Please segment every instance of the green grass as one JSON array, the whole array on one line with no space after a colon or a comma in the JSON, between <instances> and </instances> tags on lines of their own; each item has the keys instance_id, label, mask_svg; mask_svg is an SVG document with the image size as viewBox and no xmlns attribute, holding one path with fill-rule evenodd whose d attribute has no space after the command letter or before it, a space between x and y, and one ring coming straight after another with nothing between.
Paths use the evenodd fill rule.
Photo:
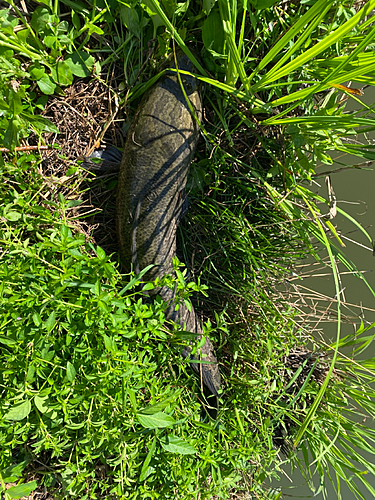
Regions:
<instances>
[{"instance_id":1,"label":"green grass","mask_svg":"<svg viewBox=\"0 0 375 500\"><path fill-rule=\"evenodd\" d=\"M285 459L301 469L313 490L315 477L322 492L331 480L339 493L343 480L360 499L363 484L373 496L374 492L365 475L374 473L374 465L360 454L362 450L372 453L374 433L361 416L374 417L374 359L365 359L364 349L373 341L373 324L342 339L340 329L341 300L337 304L338 325L336 342L328 347L297 317L298 312L279 290L305 256L328 257L339 300L337 265L355 272L367 287L371 287L342 251L340 234L329 217L330 204L307 188L318 163L333 164L329 151L347 152L372 161L373 146L348 142L355 132L374 130L373 107L347 114L339 86L350 80L360 85L371 84L375 67L372 0L359 9L356 4L322 0L279 6L277 2L210 2L136 1L126 4L115 1L84 3L47 0L29 15L10 1L11 11L0 11L0 144L12 151L0 163L0 312L0 487L6 499L18 498L43 485L58 498L181 498L225 498L242 493L248 498L281 499L281 489L272 487ZM56 126L40 115L50 95L62 93L77 78L101 78L110 88L112 71L123 82L119 100L131 118L143 92L157 78L159 61L176 45L201 52L195 75L207 84L202 137L189 181L190 211L179 232L181 254L196 282L185 284L186 270L176 262L177 278L164 278L169 286L178 285L178 300L193 300L206 317L205 330L215 342L224 385L218 419L214 421L204 415L198 383L180 353L191 336L165 323L165 305L156 299L152 304L144 293L153 284L142 284L142 276L123 276L116 257L89 241L78 230L69 210L79 202L55 178L52 186L43 174L39 154L16 152L13 148L29 139L30 128L41 146L44 132L56 132ZM155 54L146 53L155 36L158 42ZM82 175L80 168L72 167L66 175ZM354 226L371 238L350 216Z\"/></svg>"}]
</instances>

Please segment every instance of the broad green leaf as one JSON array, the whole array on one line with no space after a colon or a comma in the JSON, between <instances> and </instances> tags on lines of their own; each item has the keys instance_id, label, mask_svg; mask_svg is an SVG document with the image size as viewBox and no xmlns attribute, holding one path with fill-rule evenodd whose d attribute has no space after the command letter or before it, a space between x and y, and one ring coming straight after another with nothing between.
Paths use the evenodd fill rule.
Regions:
<instances>
[{"instance_id":1,"label":"broad green leaf","mask_svg":"<svg viewBox=\"0 0 375 500\"><path fill-rule=\"evenodd\" d=\"M9 337L8 337L1 335L0 336L0 343L4 344L5 345L13 345L18 343L18 341Z\"/></svg>"},{"instance_id":2,"label":"broad green leaf","mask_svg":"<svg viewBox=\"0 0 375 500\"><path fill-rule=\"evenodd\" d=\"M203 3L202 8L203 12L208 16L213 6L215 5L216 1L217 0L203 0Z\"/></svg>"},{"instance_id":3,"label":"broad green leaf","mask_svg":"<svg viewBox=\"0 0 375 500\"><path fill-rule=\"evenodd\" d=\"M143 0L142 2L142 6L146 11L151 18L152 21L154 26L154 38L156 35L157 29L161 26L165 25L165 18L166 18L165 14L161 15L160 14L158 7L161 5L157 5L157 0L156 1L152 0Z\"/></svg>"},{"instance_id":4,"label":"broad green leaf","mask_svg":"<svg viewBox=\"0 0 375 500\"><path fill-rule=\"evenodd\" d=\"M91 55L84 51L76 51L70 56L65 59L65 63L69 68L72 74L79 77L84 77L89 76L92 72L95 63L95 59Z\"/></svg>"},{"instance_id":5,"label":"broad green leaf","mask_svg":"<svg viewBox=\"0 0 375 500\"><path fill-rule=\"evenodd\" d=\"M37 488L37 481L31 481L31 482L20 484L16 486L13 486L7 489L6 492L12 499L21 499L22 497L26 497L33 491Z\"/></svg>"},{"instance_id":6,"label":"broad green leaf","mask_svg":"<svg viewBox=\"0 0 375 500\"><path fill-rule=\"evenodd\" d=\"M79 31L81 28L81 24L79 16L73 9L71 13L72 17L72 22L77 31Z\"/></svg>"},{"instance_id":7,"label":"broad green leaf","mask_svg":"<svg viewBox=\"0 0 375 500\"><path fill-rule=\"evenodd\" d=\"M5 9L0 11L0 27L2 32L11 35L15 34L14 33L14 28L18 25L18 21L19 22L17 18L10 14L8 9Z\"/></svg>"},{"instance_id":8,"label":"broad green leaf","mask_svg":"<svg viewBox=\"0 0 375 500\"><path fill-rule=\"evenodd\" d=\"M10 112L10 108L8 104L2 99L0 97L0 110L8 112Z\"/></svg>"},{"instance_id":9,"label":"broad green leaf","mask_svg":"<svg viewBox=\"0 0 375 500\"><path fill-rule=\"evenodd\" d=\"M51 33L51 30L50 26L59 25L59 20L58 16L49 13L49 10L43 7L37 7L34 11L30 23L32 27L37 33L41 34L47 33Z\"/></svg>"},{"instance_id":10,"label":"broad green leaf","mask_svg":"<svg viewBox=\"0 0 375 500\"><path fill-rule=\"evenodd\" d=\"M215 9L210 12L210 14L204 22L202 28L202 38L206 49L211 50L219 54L224 54L224 50L225 36L221 19L219 11Z\"/></svg>"},{"instance_id":11,"label":"broad green leaf","mask_svg":"<svg viewBox=\"0 0 375 500\"><path fill-rule=\"evenodd\" d=\"M100 27L95 24L89 22L89 23L86 24L85 28L88 29L88 32L90 36L94 33L98 34L99 35L103 35L104 33L104 32Z\"/></svg>"},{"instance_id":12,"label":"broad green leaf","mask_svg":"<svg viewBox=\"0 0 375 500\"><path fill-rule=\"evenodd\" d=\"M74 382L72 381L74 380L76 375L76 371L74 366L69 360L67 363L67 377L70 382Z\"/></svg>"},{"instance_id":13,"label":"broad green leaf","mask_svg":"<svg viewBox=\"0 0 375 500\"><path fill-rule=\"evenodd\" d=\"M42 320L39 313L37 312L36 311L33 315L33 321L34 323L37 327L41 325L42 324Z\"/></svg>"},{"instance_id":14,"label":"broad green leaf","mask_svg":"<svg viewBox=\"0 0 375 500\"><path fill-rule=\"evenodd\" d=\"M161 410L165 409L169 404L175 400L175 397L171 397L152 405L148 406L140 411L143 415L152 415L159 412Z\"/></svg>"},{"instance_id":15,"label":"broad green leaf","mask_svg":"<svg viewBox=\"0 0 375 500\"><path fill-rule=\"evenodd\" d=\"M48 403L48 396L41 396L37 395L34 397L34 401L36 406L41 413L45 413L47 412L49 408Z\"/></svg>"},{"instance_id":16,"label":"broad green leaf","mask_svg":"<svg viewBox=\"0 0 375 500\"><path fill-rule=\"evenodd\" d=\"M11 465L5 469L4 470L0 470L0 475L5 483L14 482L20 477L27 464L27 461L24 461L17 464Z\"/></svg>"},{"instance_id":17,"label":"broad green leaf","mask_svg":"<svg viewBox=\"0 0 375 500\"><path fill-rule=\"evenodd\" d=\"M96 251L97 255L100 260L105 260L106 258L106 254L104 250L99 246L96 246Z\"/></svg>"},{"instance_id":18,"label":"broad green leaf","mask_svg":"<svg viewBox=\"0 0 375 500\"><path fill-rule=\"evenodd\" d=\"M22 112L20 116L23 118L28 122L34 127L39 130L47 132L58 133L59 133L59 131L57 127L48 119L42 116L38 115L32 115L28 113L24 112Z\"/></svg>"},{"instance_id":19,"label":"broad green leaf","mask_svg":"<svg viewBox=\"0 0 375 500\"><path fill-rule=\"evenodd\" d=\"M46 47L50 48L54 48L55 43L57 42L58 38L57 36L46 36L43 41L46 46Z\"/></svg>"},{"instance_id":20,"label":"broad green leaf","mask_svg":"<svg viewBox=\"0 0 375 500\"><path fill-rule=\"evenodd\" d=\"M8 100L11 113L15 116L19 115L22 111L23 107L22 106L21 97L21 93L19 92L14 91L13 89L9 89L9 91Z\"/></svg>"},{"instance_id":21,"label":"broad green leaf","mask_svg":"<svg viewBox=\"0 0 375 500\"><path fill-rule=\"evenodd\" d=\"M10 211L5 214L5 218L10 221L15 221L19 220L22 216L22 214L18 212L14 211Z\"/></svg>"},{"instance_id":22,"label":"broad green leaf","mask_svg":"<svg viewBox=\"0 0 375 500\"><path fill-rule=\"evenodd\" d=\"M141 472L139 480L142 481L146 479L153 471L153 469L149 467L150 462L155 451L156 445L156 437L154 437L151 446L144 462L142 466Z\"/></svg>"},{"instance_id":23,"label":"broad green leaf","mask_svg":"<svg viewBox=\"0 0 375 500\"><path fill-rule=\"evenodd\" d=\"M83 203L83 200L69 200L66 205L67 208L70 208L78 206ZM81 255L80 252L79 255Z\"/></svg>"},{"instance_id":24,"label":"broad green leaf","mask_svg":"<svg viewBox=\"0 0 375 500\"><path fill-rule=\"evenodd\" d=\"M162 412L159 412L151 415L149 415L138 413L138 419L142 426L148 429L152 429L170 427L174 425L176 421L171 416L166 414Z\"/></svg>"},{"instance_id":25,"label":"broad green leaf","mask_svg":"<svg viewBox=\"0 0 375 500\"><path fill-rule=\"evenodd\" d=\"M45 74L38 80L37 79L37 84L40 89L44 94L48 95L52 95L56 89L56 85L52 80L49 75Z\"/></svg>"},{"instance_id":26,"label":"broad green leaf","mask_svg":"<svg viewBox=\"0 0 375 500\"><path fill-rule=\"evenodd\" d=\"M129 388L128 390L127 388L127 393L128 393L131 404L134 411L135 412L137 412L137 403L134 390Z\"/></svg>"},{"instance_id":27,"label":"broad green leaf","mask_svg":"<svg viewBox=\"0 0 375 500\"><path fill-rule=\"evenodd\" d=\"M18 119L14 118L13 119L9 121L8 127L4 136L4 138L3 142L4 146L12 150L14 148L18 145L19 139L19 133L22 128L21 122Z\"/></svg>"},{"instance_id":28,"label":"broad green leaf","mask_svg":"<svg viewBox=\"0 0 375 500\"><path fill-rule=\"evenodd\" d=\"M18 421L22 420L28 416L31 410L31 404L29 400L25 400L25 401L20 402L13 405L10 409L5 415L4 418L7 420L11 420Z\"/></svg>"},{"instance_id":29,"label":"broad green leaf","mask_svg":"<svg viewBox=\"0 0 375 500\"><path fill-rule=\"evenodd\" d=\"M153 283L149 282L150 283L146 283L142 288L142 291L146 291L154 289L155 287Z\"/></svg>"},{"instance_id":30,"label":"broad green leaf","mask_svg":"<svg viewBox=\"0 0 375 500\"><path fill-rule=\"evenodd\" d=\"M130 32L134 34L137 38L141 38L142 31L147 23L147 19L142 15L142 21L140 21L138 13L136 9L126 4L122 4L120 7L120 17L123 23Z\"/></svg>"},{"instance_id":31,"label":"broad green leaf","mask_svg":"<svg viewBox=\"0 0 375 500\"><path fill-rule=\"evenodd\" d=\"M73 75L71 70L68 64L64 61L57 61L51 68L51 73L52 77L57 84L64 86L71 85L73 81Z\"/></svg>"},{"instance_id":32,"label":"broad green leaf","mask_svg":"<svg viewBox=\"0 0 375 500\"><path fill-rule=\"evenodd\" d=\"M184 440L176 436L172 435L167 435L160 440L162 446L166 451L183 455L195 454L196 452L195 448L188 443Z\"/></svg>"},{"instance_id":33,"label":"broad green leaf","mask_svg":"<svg viewBox=\"0 0 375 500\"><path fill-rule=\"evenodd\" d=\"M55 325L56 321L56 315L55 311L52 311L47 319L44 324L48 332L51 332Z\"/></svg>"},{"instance_id":34,"label":"broad green leaf","mask_svg":"<svg viewBox=\"0 0 375 500\"><path fill-rule=\"evenodd\" d=\"M115 341L112 337L110 337L105 334L103 334L103 336L105 347L109 352L116 352L117 350L117 349Z\"/></svg>"}]
</instances>

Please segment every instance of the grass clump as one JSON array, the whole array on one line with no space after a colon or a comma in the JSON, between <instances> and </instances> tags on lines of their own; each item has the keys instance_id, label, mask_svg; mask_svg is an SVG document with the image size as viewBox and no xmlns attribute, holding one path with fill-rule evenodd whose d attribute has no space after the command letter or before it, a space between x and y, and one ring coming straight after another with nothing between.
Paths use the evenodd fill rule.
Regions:
<instances>
[{"instance_id":1,"label":"grass clump","mask_svg":"<svg viewBox=\"0 0 375 500\"><path fill-rule=\"evenodd\" d=\"M38 457L47 467L39 479L42 486L53 487L60 483L66 496L157 498L183 498L200 493L209 496L222 494L240 479L238 464L257 474L256 466L264 456L274 457L275 450L260 438L253 442L255 428L250 419L241 416L250 391L239 390L231 406L222 410L224 419L216 422L203 417L198 384L180 356L182 346L190 336L179 332L174 335L166 329L163 302L148 303L135 291L140 279L132 279L124 288L124 280L102 248L86 244L84 235L73 235L64 214L67 203L61 195L57 207L50 214L49 224L45 229L25 227L22 217L11 216L4 225L1 235L2 244L6 246L0 266L2 288L1 303L2 327L0 338L2 356L1 379L1 442L3 470L14 460L22 462Z\"/></svg>"},{"instance_id":2,"label":"grass clump","mask_svg":"<svg viewBox=\"0 0 375 500\"><path fill-rule=\"evenodd\" d=\"M226 498L242 494L246 498L279 499L283 491L269 486L286 459L303 470L312 490L317 476L322 492L331 480L339 493L342 480L361 498L361 486L374 493L363 473L374 473L373 464L360 453L372 449L373 432L358 416L373 416L373 359L361 360L362 353L372 340L371 324L342 339L340 329L341 308L336 265L345 265L364 279L342 251L340 234L332 221L337 201L316 196L307 185L315 178L319 162L331 165L331 149L373 159L372 146L349 143L353 134L373 128L372 107L353 114L345 112L345 98L354 95L344 83L351 79L362 85L371 82L374 60L373 0L362 5L324 0L279 6L276 2L189 2L71 3L66 0L32 8L26 1L1 11L0 94L2 146L12 151L0 164L1 247L0 410L0 484L6 498L19 498L41 485L58 498ZM154 285L137 276L121 275L116 261L116 240L112 239L114 179L103 174L95 185L70 156L56 134L56 126L38 112L52 109L69 147L85 156L101 141L122 144L121 104L125 107L128 123L144 90L157 78L157 63L177 44L190 54L193 41L203 60L195 60L198 78L206 83L206 118L189 185L191 209L179 235L181 254L197 284L190 282L176 259L177 279L165 278L168 285L178 287L178 300L196 300L205 322L205 330L215 343L223 380L223 392L217 421L206 416L199 384L179 353L192 336L165 322L165 303L149 300L146 292ZM338 327L336 342L331 345L315 336L307 320L280 290L280 283L287 283L299 261L310 254L320 259L318 245L326 249L336 288ZM75 86L74 77L84 78L90 92L100 88L100 117L109 117L98 125L81 81ZM61 150L48 151L48 164L37 153L14 151L22 138L24 146L39 148L58 141ZM63 115L71 112L80 117L85 127L84 137L69 129Z\"/></svg>"}]
</instances>

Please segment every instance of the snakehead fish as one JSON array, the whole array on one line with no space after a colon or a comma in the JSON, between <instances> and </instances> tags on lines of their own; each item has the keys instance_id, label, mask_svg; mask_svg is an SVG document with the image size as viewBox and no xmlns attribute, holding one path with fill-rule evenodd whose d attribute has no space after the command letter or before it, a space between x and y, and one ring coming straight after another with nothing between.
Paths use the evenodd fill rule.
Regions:
<instances>
[{"instance_id":1,"label":"snakehead fish","mask_svg":"<svg viewBox=\"0 0 375 500\"><path fill-rule=\"evenodd\" d=\"M186 180L199 136L199 126L190 111L176 73L168 70L156 84L147 91L140 103L128 133L120 168L117 198L117 231L122 261L127 271L133 270L138 273L151 263L155 265L145 276L146 280L153 281L167 274L173 274L172 260L176 253L176 233L183 205ZM208 337L204 345L199 349L200 355L196 360L187 348L183 350L183 356L199 362L192 362L191 365L211 393L217 397L221 383L221 379L213 347ZM166 311L166 317L178 323L188 331L196 334L199 342L203 333L201 324L193 308L190 312L184 303L180 303L176 312L174 305L175 292L166 287L159 287L149 291L150 295L159 294L163 300L172 303ZM191 76L180 74L185 91L198 119L202 119L202 104L199 82ZM193 72L194 68L188 57L181 51L177 51L178 69Z\"/></svg>"}]
</instances>

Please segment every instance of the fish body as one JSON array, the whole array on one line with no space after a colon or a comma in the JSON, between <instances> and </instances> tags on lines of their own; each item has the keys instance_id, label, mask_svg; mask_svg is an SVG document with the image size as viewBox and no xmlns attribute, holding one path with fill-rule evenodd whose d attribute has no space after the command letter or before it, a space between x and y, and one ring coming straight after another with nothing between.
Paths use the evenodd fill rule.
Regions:
<instances>
[{"instance_id":1,"label":"fish body","mask_svg":"<svg viewBox=\"0 0 375 500\"><path fill-rule=\"evenodd\" d=\"M148 90L141 101L128 133L120 168L117 198L117 231L121 256L126 271L133 270L137 273L152 263L154 267L144 276L149 282L174 272L172 260L176 253L176 232L181 215L185 196L185 187L190 164L193 158L199 135L199 127L189 108L176 73L168 70L155 85ZM151 295L159 294L163 300L171 302L171 306L166 311L167 318L177 322L188 331L196 333L198 340L203 333L202 326L193 308L190 312L183 302L176 312L173 303L175 292L166 287L160 287L150 291ZM205 363L192 363L193 369L200 375L203 383L217 397L221 382L217 362L211 342L207 339L200 351L200 359ZM202 116L202 103L199 82L191 76L180 74L183 86L196 116L200 122ZM191 72L195 69L187 56L180 51L177 54L179 69ZM183 356L191 357L189 350L183 350Z\"/></svg>"}]
</instances>

